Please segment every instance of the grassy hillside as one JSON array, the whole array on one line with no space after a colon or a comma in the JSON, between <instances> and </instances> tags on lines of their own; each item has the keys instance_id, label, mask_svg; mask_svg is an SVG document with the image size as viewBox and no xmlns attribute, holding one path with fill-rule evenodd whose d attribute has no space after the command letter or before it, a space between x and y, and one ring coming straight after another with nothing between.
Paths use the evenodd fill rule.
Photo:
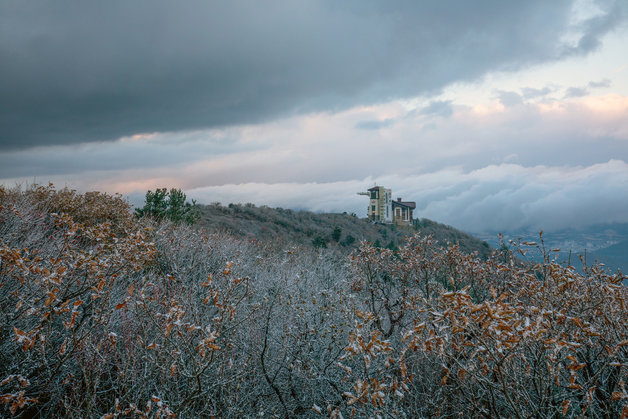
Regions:
<instances>
[{"instance_id":1,"label":"grassy hillside","mask_svg":"<svg viewBox=\"0 0 628 419\"><path fill-rule=\"evenodd\" d=\"M279 208L257 207L252 204L231 204L227 206L215 204L201 207L201 218L198 225L209 232L222 231L240 238L262 242L271 241L282 244L310 245L317 238L324 240L328 246L335 246L351 250L358 247L360 242L364 240L386 247L397 247L409 236L419 232L425 235L432 235L440 244L457 243L464 252L472 253L477 251L480 256L485 258L490 255L490 248L487 243L451 227L425 219L417 220L413 226L401 226L373 223L357 216L344 213L316 213ZM334 239L334 229L337 233Z\"/></svg>"}]
</instances>

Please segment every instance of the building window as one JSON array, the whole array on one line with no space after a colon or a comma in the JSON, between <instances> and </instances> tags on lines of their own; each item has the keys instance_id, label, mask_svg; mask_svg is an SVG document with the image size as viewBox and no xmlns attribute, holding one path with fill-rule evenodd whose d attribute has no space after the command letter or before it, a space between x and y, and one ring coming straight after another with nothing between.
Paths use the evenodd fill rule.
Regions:
<instances>
[{"instance_id":1,"label":"building window","mask_svg":"<svg viewBox=\"0 0 628 419\"><path fill-rule=\"evenodd\" d=\"M376 206L374 205L373 204L371 208L372 212L375 212L376 210Z\"/></svg>"}]
</instances>

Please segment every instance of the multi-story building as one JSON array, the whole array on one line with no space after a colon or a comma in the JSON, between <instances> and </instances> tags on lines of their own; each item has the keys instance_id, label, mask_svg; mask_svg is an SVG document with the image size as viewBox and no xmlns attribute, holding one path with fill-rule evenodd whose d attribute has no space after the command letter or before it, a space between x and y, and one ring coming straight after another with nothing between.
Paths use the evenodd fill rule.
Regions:
<instances>
[{"instance_id":1,"label":"multi-story building","mask_svg":"<svg viewBox=\"0 0 628 419\"><path fill-rule=\"evenodd\" d=\"M367 210L367 216L371 221L386 222L392 222L392 200L391 189L387 189L382 186L375 186L364 192L357 193L361 195L369 196L369 206Z\"/></svg>"},{"instance_id":2,"label":"multi-story building","mask_svg":"<svg viewBox=\"0 0 628 419\"><path fill-rule=\"evenodd\" d=\"M360 192L357 194L369 197L369 206L367 210L367 217L371 220L377 222L390 223L394 222L399 223L411 223L414 217L413 211L416 207L416 203L410 201L404 202L399 198L393 202L391 190L384 187L376 185L365 192Z\"/></svg>"}]
</instances>

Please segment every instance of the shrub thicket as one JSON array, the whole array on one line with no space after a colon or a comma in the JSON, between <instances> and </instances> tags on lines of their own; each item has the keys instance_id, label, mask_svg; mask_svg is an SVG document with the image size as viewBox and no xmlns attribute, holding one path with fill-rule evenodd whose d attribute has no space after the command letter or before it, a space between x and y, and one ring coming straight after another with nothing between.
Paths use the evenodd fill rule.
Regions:
<instances>
[{"instance_id":1,"label":"shrub thicket","mask_svg":"<svg viewBox=\"0 0 628 419\"><path fill-rule=\"evenodd\" d=\"M317 251L310 245L279 248L273 244L240 240L224 234L205 234L186 225L132 216L128 204L115 195L78 193L46 187L32 187L25 191L0 188L0 377L0 412L7 416L144 417L356 416L431 417L441 416L526 417L570 416L617 417L628 415L628 397L625 386L628 369L628 326L626 316L626 292L621 275L609 275L597 267L586 268L584 275L554 262L539 242L523 244L517 258L502 252L485 261L463 252L458 244L441 247L429 236L412 236L397 249L377 248L364 243L349 259L332 249ZM533 265L522 263L527 248L543 252L543 262Z\"/></svg>"}]
</instances>

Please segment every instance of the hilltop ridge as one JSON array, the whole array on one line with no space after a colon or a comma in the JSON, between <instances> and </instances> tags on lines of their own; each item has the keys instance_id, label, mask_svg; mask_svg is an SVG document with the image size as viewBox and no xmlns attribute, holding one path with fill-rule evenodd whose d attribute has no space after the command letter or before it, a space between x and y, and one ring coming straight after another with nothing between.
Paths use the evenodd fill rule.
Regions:
<instances>
[{"instance_id":1,"label":"hilltop ridge","mask_svg":"<svg viewBox=\"0 0 628 419\"><path fill-rule=\"evenodd\" d=\"M459 244L460 248L467 253L477 252L483 259L490 255L491 249L488 243L449 226L426 219L415 220L411 225L403 225L374 223L365 218L359 218L356 214L338 213L316 213L307 211L278 208L263 206L258 207L252 204L230 204L226 206L215 203L210 205L199 205L201 216L197 226L208 231L223 231L237 237L258 241L272 241L276 243L289 244L311 245L314 240L324 240L326 244L333 245L350 250L356 248L362 240L379 244L383 247L395 247L401 244L406 237L418 232L427 235L431 235L439 242L444 245L448 242Z\"/></svg>"}]
</instances>

